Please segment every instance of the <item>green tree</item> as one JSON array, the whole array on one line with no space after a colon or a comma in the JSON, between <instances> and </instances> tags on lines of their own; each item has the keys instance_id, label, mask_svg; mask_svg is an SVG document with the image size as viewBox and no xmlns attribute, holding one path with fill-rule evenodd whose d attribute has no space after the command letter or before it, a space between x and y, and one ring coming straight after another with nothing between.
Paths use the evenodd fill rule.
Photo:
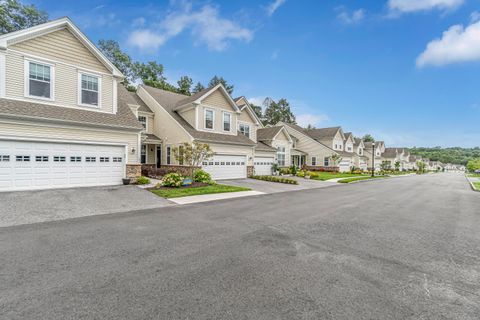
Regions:
<instances>
[{"instance_id":1,"label":"green tree","mask_svg":"<svg viewBox=\"0 0 480 320\"><path fill-rule=\"evenodd\" d=\"M258 106L252 103L250 103L249 102L250 106L260 120L261 119L263 118L263 111L261 106Z\"/></svg>"},{"instance_id":2,"label":"green tree","mask_svg":"<svg viewBox=\"0 0 480 320\"><path fill-rule=\"evenodd\" d=\"M197 82L197 83L193 89L192 92L194 94L199 92L205 89L205 87L199 82Z\"/></svg>"},{"instance_id":3,"label":"green tree","mask_svg":"<svg viewBox=\"0 0 480 320\"><path fill-rule=\"evenodd\" d=\"M390 161L382 161L380 165L380 167L382 171L386 171L391 169L391 165Z\"/></svg>"},{"instance_id":4,"label":"green tree","mask_svg":"<svg viewBox=\"0 0 480 320\"><path fill-rule=\"evenodd\" d=\"M111 40L99 40L98 45L100 50L122 73L125 77L124 83L127 87L137 79L136 69L132 60L130 56L121 50L121 49L117 41Z\"/></svg>"},{"instance_id":5,"label":"green tree","mask_svg":"<svg viewBox=\"0 0 480 320\"><path fill-rule=\"evenodd\" d=\"M362 139L363 139L364 142L375 142L375 141L374 137L370 134L365 134Z\"/></svg>"},{"instance_id":6,"label":"green tree","mask_svg":"<svg viewBox=\"0 0 480 320\"><path fill-rule=\"evenodd\" d=\"M233 93L234 87L233 85L228 84L226 80L222 77L219 77L215 75L210 81L208 85L208 87L212 87L215 86L220 83L223 85L226 90L230 95Z\"/></svg>"},{"instance_id":7,"label":"green tree","mask_svg":"<svg viewBox=\"0 0 480 320\"><path fill-rule=\"evenodd\" d=\"M330 160L333 162L333 166L336 167L337 167L340 162L341 162L342 158L339 154L333 154L330 156Z\"/></svg>"},{"instance_id":8,"label":"green tree","mask_svg":"<svg viewBox=\"0 0 480 320\"><path fill-rule=\"evenodd\" d=\"M187 76L183 76L177 81L178 87L178 93L180 93L186 95L191 95L191 88L193 84L193 80L189 77Z\"/></svg>"},{"instance_id":9,"label":"green tree","mask_svg":"<svg viewBox=\"0 0 480 320\"><path fill-rule=\"evenodd\" d=\"M399 171L401 163L398 161L396 161L394 165L395 166L395 170L398 171Z\"/></svg>"},{"instance_id":10,"label":"green tree","mask_svg":"<svg viewBox=\"0 0 480 320\"><path fill-rule=\"evenodd\" d=\"M474 172L476 170L480 170L480 159L469 160L466 166L467 170L471 172Z\"/></svg>"},{"instance_id":11,"label":"green tree","mask_svg":"<svg viewBox=\"0 0 480 320\"><path fill-rule=\"evenodd\" d=\"M283 98L276 102L269 98L267 98L264 104L268 105L265 110L264 117L264 124L274 125L281 121L282 122L291 124L295 124L296 122L295 116L292 112L288 101Z\"/></svg>"},{"instance_id":12,"label":"green tree","mask_svg":"<svg viewBox=\"0 0 480 320\"><path fill-rule=\"evenodd\" d=\"M426 164L422 161L417 161L417 166L418 170L417 172L421 174L424 173L425 173L426 169Z\"/></svg>"},{"instance_id":13,"label":"green tree","mask_svg":"<svg viewBox=\"0 0 480 320\"><path fill-rule=\"evenodd\" d=\"M3 34L31 27L48 21L48 14L45 12L38 9L33 5L24 5L16 0L2 0L0 3L0 35Z\"/></svg>"},{"instance_id":14,"label":"green tree","mask_svg":"<svg viewBox=\"0 0 480 320\"><path fill-rule=\"evenodd\" d=\"M141 62L134 62L134 68L136 76L141 79L144 83L149 82L149 83L162 82L167 81L163 74L164 70L163 65L158 63L155 61L150 61L145 64Z\"/></svg>"},{"instance_id":15,"label":"green tree","mask_svg":"<svg viewBox=\"0 0 480 320\"><path fill-rule=\"evenodd\" d=\"M214 154L209 144L194 141L192 144L187 142L183 143L178 147L173 147L173 152L174 156L179 163L189 166L191 171L191 177L193 177L193 174L196 168L200 167L203 161L212 157Z\"/></svg>"}]
</instances>

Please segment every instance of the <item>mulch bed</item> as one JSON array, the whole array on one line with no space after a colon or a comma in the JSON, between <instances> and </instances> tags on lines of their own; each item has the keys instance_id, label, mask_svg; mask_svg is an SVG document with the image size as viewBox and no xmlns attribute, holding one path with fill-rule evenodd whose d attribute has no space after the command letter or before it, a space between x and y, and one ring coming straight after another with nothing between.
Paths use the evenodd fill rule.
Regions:
<instances>
[{"instance_id":1,"label":"mulch bed","mask_svg":"<svg viewBox=\"0 0 480 320\"><path fill-rule=\"evenodd\" d=\"M210 185L206 183L194 182L190 185L178 187L164 187L166 186L159 187L147 188L147 190L166 190L179 189L192 188L208 186Z\"/></svg>"}]
</instances>

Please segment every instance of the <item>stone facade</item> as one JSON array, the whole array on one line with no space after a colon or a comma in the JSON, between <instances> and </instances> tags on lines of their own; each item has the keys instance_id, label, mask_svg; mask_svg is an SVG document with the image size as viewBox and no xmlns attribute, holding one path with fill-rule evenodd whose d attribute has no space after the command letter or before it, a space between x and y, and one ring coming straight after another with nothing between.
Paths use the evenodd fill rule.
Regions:
<instances>
[{"instance_id":1,"label":"stone facade","mask_svg":"<svg viewBox=\"0 0 480 320\"><path fill-rule=\"evenodd\" d=\"M141 176L142 172L142 165L140 164L127 164L126 167L126 177L129 178L137 178Z\"/></svg>"},{"instance_id":2,"label":"stone facade","mask_svg":"<svg viewBox=\"0 0 480 320\"><path fill-rule=\"evenodd\" d=\"M143 164L142 167L141 171L144 176L154 177L163 176L166 174L171 173L178 173L182 175L183 176L187 176L191 175L192 169L202 169L199 167L195 167L175 165L162 165L159 169L158 167L157 169L155 164Z\"/></svg>"},{"instance_id":3,"label":"stone facade","mask_svg":"<svg viewBox=\"0 0 480 320\"><path fill-rule=\"evenodd\" d=\"M254 166L247 166L247 177L252 177L254 174Z\"/></svg>"}]
</instances>

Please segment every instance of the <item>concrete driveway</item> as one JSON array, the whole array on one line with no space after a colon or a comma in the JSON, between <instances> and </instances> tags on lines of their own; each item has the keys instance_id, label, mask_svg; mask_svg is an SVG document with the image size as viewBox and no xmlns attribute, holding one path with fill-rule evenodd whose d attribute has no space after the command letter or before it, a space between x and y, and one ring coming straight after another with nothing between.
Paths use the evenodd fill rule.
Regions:
<instances>
[{"instance_id":1,"label":"concrete driveway","mask_svg":"<svg viewBox=\"0 0 480 320\"><path fill-rule=\"evenodd\" d=\"M147 191L134 186L111 186L107 187L98 187L29 191L0 193L0 227L74 218L96 215L137 210L150 209L173 205L170 201L161 198Z\"/></svg>"},{"instance_id":2,"label":"concrete driveway","mask_svg":"<svg viewBox=\"0 0 480 320\"><path fill-rule=\"evenodd\" d=\"M335 182L323 181L307 179L295 177L285 177L297 180L299 184L295 185L265 181L253 179L245 179L223 180L218 183L229 185L251 188L253 190L258 191L269 194L274 193L294 191L309 189L314 189L327 187L338 184Z\"/></svg>"}]
</instances>

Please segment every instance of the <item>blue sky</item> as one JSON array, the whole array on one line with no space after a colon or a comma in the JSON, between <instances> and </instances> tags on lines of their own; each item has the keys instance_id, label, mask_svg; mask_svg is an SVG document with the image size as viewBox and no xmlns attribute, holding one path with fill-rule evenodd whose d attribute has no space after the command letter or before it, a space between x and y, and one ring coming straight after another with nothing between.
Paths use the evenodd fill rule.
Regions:
<instances>
[{"instance_id":1,"label":"blue sky","mask_svg":"<svg viewBox=\"0 0 480 320\"><path fill-rule=\"evenodd\" d=\"M181 75L189 75L196 81L206 82L215 74L223 76L235 86L234 96L244 95L258 104L267 96L274 98L288 98L302 126L310 123L320 127L339 125L359 136L369 132L391 146L480 146L480 0L432 0L310 1L304 0L212 1L70 1L37 0L32 3L49 12L51 18L69 16L95 43L99 39L115 39L135 59L143 61L156 60L164 65L168 81L176 82Z\"/></svg>"}]
</instances>

